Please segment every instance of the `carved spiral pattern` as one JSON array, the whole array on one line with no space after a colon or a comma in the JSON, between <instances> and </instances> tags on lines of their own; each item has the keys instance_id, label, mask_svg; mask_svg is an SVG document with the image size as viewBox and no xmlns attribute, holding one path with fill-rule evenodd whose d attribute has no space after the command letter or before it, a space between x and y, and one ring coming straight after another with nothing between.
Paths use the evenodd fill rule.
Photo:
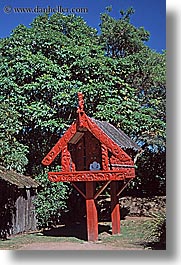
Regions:
<instances>
[{"instance_id":1,"label":"carved spiral pattern","mask_svg":"<svg viewBox=\"0 0 181 265\"><path fill-rule=\"evenodd\" d=\"M70 169L70 153L67 148L67 145L62 151L61 163L62 167L62 171L69 171Z\"/></svg>"},{"instance_id":2,"label":"carved spiral pattern","mask_svg":"<svg viewBox=\"0 0 181 265\"><path fill-rule=\"evenodd\" d=\"M53 182L69 182L88 181L101 181L118 180L123 180L127 178L134 178L135 176L135 172L134 168L122 168L122 169L115 171L105 171L93 172L85 171L79 172L81 171L75 172L49 172L48 175L49 180Z\"/></svg>"},{"instance_id":3,"label":"carved spiral pattern","mask_svg":"<svg viewBox=\"0 0 181 265\"><path fill-rule=\"evenodd\" d=\"M108 164L108 151L107 147L103 144L101 144L102 158L102 169L104 170L108 170L109 169Z\"/></svg>"}]
</instances>

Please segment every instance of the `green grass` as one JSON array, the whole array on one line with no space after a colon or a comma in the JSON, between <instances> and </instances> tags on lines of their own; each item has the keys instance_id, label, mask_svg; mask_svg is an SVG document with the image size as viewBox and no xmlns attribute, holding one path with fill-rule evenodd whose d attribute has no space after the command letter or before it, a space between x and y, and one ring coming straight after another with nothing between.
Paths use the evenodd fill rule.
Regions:
<instances>
[{"instance_id":1,"label":"green grass","mask_svg":"<svg viewBox=\"0 0 181 265\"><path fill-rule=\"evenodd\" d=\"M121 221L121 234L119 235L117 235L106 237L101 238L102 242L105 243L110 244L113 246L131 248L144 248L145 240L145 236L146 232L143 228L143 224L146 222L139 218L135 220L125 220Z\"/></svg>"},{"instance_id":2,"label":"green grass","mask_svg":"<svg viewBox=\"0 0 181 265\"><path fill-rule=\"evenodd\" d=\"M45 236L41 233L35 233L33 234L25 234L13 236L6 240L1 240L0 243L0 249L9 250L13 250L18 249L22 246L28 244L35 243L39 243L58 242L75 242L82 243L83 241L73 237L68 237L70 238L64 237L57 237Z\"/></svg>"},{"instance_id":3,"label":"green grass","mask_svg":"<svg viewBox=\"0 0 181 265\"><path fill-rule=\"evenodd\" d=\"M121 235L113 235L113 236L106 232L99 233L99 241L96 243L107 245L114 246L122 248L128 248L132 249L137 248L144 249L146 231L144 229L144 223L149 221L139 218L134 219L121 220ZM79 244L84 242L84 240L79 239L76 237L60 236L62 235L56 236L46 236L41 233L32 233L13 236L6 240L0 240L0 249L13 250L19 249L22 246L27 244L36 243L59 242L70 242L79 243ZM108 224L111 225L111 223ZM110 229L111 232L111 226Z\"/></svg>"}]
</instances>

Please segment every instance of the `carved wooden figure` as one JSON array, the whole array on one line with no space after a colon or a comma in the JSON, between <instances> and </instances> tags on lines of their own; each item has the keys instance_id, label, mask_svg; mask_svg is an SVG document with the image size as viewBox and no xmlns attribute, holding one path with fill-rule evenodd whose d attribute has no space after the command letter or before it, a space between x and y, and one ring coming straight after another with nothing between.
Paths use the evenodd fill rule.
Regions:
<instances>
[{"instance_id":1,"label":"carved wooden figure","mask_svg":"<svg viewBox=\"0 0 181 265\"><path fill-rule=\"evenodd\" d=\"M50 165L59 153L61 153L61 165L62 170L59 172L49 172L48 175L49 180L53 182L72 182L73 185L81 195L85 198L86 202L87 230L88 241L94 241L98 240L98 215L95 202L97 198L105 189L110 184L112 230L112 234L120 234L120 215L119 196L130 180L132 180L135 176L135 168L133 158L124 150L134 150L136 155L136 152L142 149L123 132L117 129L112 125L105 121L101 121L90 118L85 114L83 94L79 91L78 98L77 119L72 124L43 160L42 163L45 165ZM79 189L75 182L80 182L85 183L85 194ZM95 191L95 183L98 182L105 183L100 187L98 191Z\"/></svg>"}]
</instances>

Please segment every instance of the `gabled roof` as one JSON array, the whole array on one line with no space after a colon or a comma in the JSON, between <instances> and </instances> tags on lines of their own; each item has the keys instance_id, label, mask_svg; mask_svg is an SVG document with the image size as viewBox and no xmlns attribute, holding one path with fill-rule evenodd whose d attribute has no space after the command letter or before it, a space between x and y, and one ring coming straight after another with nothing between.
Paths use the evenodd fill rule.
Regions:
<instances>
[{"instance_id":1,"label":"gabled roof","mask_svg":"<svg viewBox=\"0 0 181 265\"><path fill-rule=\"evenodd\" d=\"M85 123L84 126L80 127L78 126L79 122L79 118L74 122L72 124L60 139L41 162L45 165L50 165L58 154L64 149L66 145L72 141L73 138L74 140L79 139L79 132L81 138L81 134L79 131L81 127L82 132L83 128L87 128L101 143L101 140L103 144L106 143L106 146L113 154L114 155L119 158L120 155L124 153L125 158L129 159L129 155L124 152L122 148L129 149L129 148L133 149L137 151L137 150L141 149L135 142L124 133L121 131L117 129L112 125L107 122L104 122L89 118L84 112L83 117L83 119Z\"/></svg>"},{"instance_id":2,"label":"gabled roof","mask_svg":"<svg viewBox=\"0 0 181 265\"><path fill-rule=\"evenodd\" d=\"M122 130L118 129L111 124L105 121L100 121L93 118L90 119L100 127L114 142L120 147L124 149L132 149L136 151L140 150L142 148L136 144L132 139L125 134Z\"/></svg>"},{"instance_id":3,"label":"gabled roof","mask_svg":"<svg viewBox=\"0 0 181 265\"><path fill-rule=\"evenodd\" d=\"M79 92L78 95L79 102L79 106L77 110L78 117L77 118L68 129L55 145L44 158L41 162L45 165L50 165L58 154L65 148L68 143L78 141L81 136L83 129L87 129L103 144L105 144L109 151L111 151L114 156L123 161L128 161L131 159L128 154L126 154L122 148L129 149L133 149L136 151L142 149L122 131L115 128L114 126L107 122L97 120L93 118L92 119L87 116L84 111L84 105L83 94Z\"/></svg>"},{"instance_id":4,"label":"gabled roof","mask_svg":"<svg viewBox=\"0 0 181 265\"><path fill-rule=\"evenodd\" d=\"M18 187L19 188L25 188L23 187L30 188L37 188L39 186L38 182L37 182L30 177L26 176L25 176L16 172L12 170L6 170L4 167L0 166L0 181L1 179L3 180Z\"/></svg>"}]
</instances>

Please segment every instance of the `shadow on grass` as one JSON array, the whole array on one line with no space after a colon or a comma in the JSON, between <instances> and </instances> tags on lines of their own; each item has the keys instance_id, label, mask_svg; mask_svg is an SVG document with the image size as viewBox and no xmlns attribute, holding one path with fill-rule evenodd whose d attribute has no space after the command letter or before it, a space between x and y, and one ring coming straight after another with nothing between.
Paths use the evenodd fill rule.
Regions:
<instances>
[{"instance_id":1,"label":"shadow on grass","mask_svg":"<svg viewBox=\"0 0 181 265\"><path fill-rule=\"evenodd\" d=\"M148 249L146 248L151 248L153 250L166 250L166 242L150 242L152 243L139 244L142 245L144 246L144 248Z\"/></svg>"},{"instance_id":2,"label":"shadow on grass","mask_svg":"<svg viewBox=\"0 0 181 265\"><path fill-rule=\"evenodd\" d=\"M50 230L45 230L43 233L44 236L59 237L73 237L77 238L81 240L87 240L87 231L86 222L75 222L77 223L66 224L63 226L58 227L49 229ZM100 224L98 226L98 232L99 234L105 232L109 234L111 234L111 229L110 225L106 225Z\"/></svg>"}]
</instances>

